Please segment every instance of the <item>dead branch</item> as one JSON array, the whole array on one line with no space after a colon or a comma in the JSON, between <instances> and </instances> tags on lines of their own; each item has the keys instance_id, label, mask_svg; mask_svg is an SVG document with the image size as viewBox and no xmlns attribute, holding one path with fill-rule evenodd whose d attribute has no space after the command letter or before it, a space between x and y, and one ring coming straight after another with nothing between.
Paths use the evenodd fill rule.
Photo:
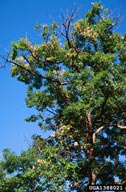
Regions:
<instances>
[{"instance_id":1,"label":"dead branch","mask_svg":"<svg viewBox=\"0 0 126 192\"><path fill-rule=\"evenodd\" d=\"M68 11L64 17L64 14L61 14L62 18L62 23L60 27L60 34L64 37L65 37L68 43L70 49L72 47L72 43L71 45L69 34L70 34L70 27L72 22L76 16L78 11L77 7L76 9L73 10L71 15L68 14ZM64 30L61 29L62 26Z\"/></svg>"}]
</instances>

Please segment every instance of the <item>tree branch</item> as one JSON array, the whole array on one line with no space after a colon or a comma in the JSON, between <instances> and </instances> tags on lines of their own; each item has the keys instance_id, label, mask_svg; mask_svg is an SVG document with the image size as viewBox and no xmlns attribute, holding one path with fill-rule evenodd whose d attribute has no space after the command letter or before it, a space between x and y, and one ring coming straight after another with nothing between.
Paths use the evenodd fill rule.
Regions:
<instances>
[{"instance_id":1,"label":"tree branch","mask_svg":"<svg viewBox=\"0 0 126 192\"><path fill-rule=\"evenodd\" d=\"M103 171L106 165L106 161L103 166L101 166L98 173L97 174L97 179Z\"/></svg>"},{"instance_id":2,"label":"tree branch","mask_svg":"<svg viewBox=\"0 0 126 192\"><path fill-rule=\"evenodd\" d=\"M96 139L96 135L102 130L106 128L106 126L117 126L117 128L122 129L126 129L126 124L125 126L121 125L120 124L121 121L119 121L118 124L113 124L113 122L110 122L108 125L104 125L98 128L95 133L94 132L92 138L93 136L92 140L93 138L93 143L95 143Z\"/></svg>"},{"instance_id":3,"label":"tree branch","mask_svg":"<svg viewBox=\"0 0 126 192\"><path fill-rule=\"evenodd\" d=\"M60 85L64 86L65 85L71 84L71 82L62 82L58 79L53 79L52 77L46 76L43 75L34 70L31 70L26 68L14 61L9 59L2 56L1 56L5 61L18 67L26 72L29 72L27 73L31 74L35 76L38 76L39 78L46 79L46 80L54 82L59 84Z\"/></svg>"},{"instance_id":4,"label":"tree branch","mask_svg":"<svg viewBox=\"0 0 126 192\"><path fill-rule=\"evenodd\" d=\"M95 131L97 132L93 133L92 140L93 138L93 143L95 143L96 139L96 135L107 126L104 125L100 127Z\"/></svg>"},{"instance_id":5,"label":"tree branch","mask_svg":"<svg viewBox=\"0 0 126 192\"><path fill-rule=\"evenodd\" d=\"M62 34L66 39L68 43L70 49L71 47L72 49L72 44L71 44L69 36L70 30L70 26L73 19L75 18L78 11L78 9L74 9L76 10L73 10L72 14L70 16L67 12L66 17L62 14L62 25L64 29L64 32L60 29L61 36Z\"/></svg>"},{"instance_id":6,"label":"tree branch","mask_svg":"<svg viewBox=\"0 0 126 192\"><path fill-rule=\"evenodd\" d=\"M93 131L92 130L92 127L91 114L89 111L86 115L86 122L89 132Z\"/></svg>"},{"instance_id":7,"label":"tree branch","mask_svg":"<svg viewBox=\"0 0 126 192\"><path fill-rule=\"evenodd\" d=\"M126 129L126 125L124 126L120 125L120 121L121 122L120 120L117 125L118 128L122 129Z\"/></svg>"},{"instance_id":8,"label":"tree branch","mask_svg":"<svg viewBox=\"0 0 126 192\"><path fill-rule=\"evenodd\" d=\"M57 65L57 64L61 64L63 62L59 60L60 61L57 61L53 62L55 61L50 61L50 62L45 59L45 60L40 59L40 57L35 56L32 51L32 50L29 49L29 51L31 55L33 58L34 59L39 62L46 64L49 63Z\"/></svg>"},{"instance_id":9,"label":"tree branch","mask_svg":"<svg viewBox=\"0 0 126 192\"><path fill-rule=\"evenodd\" d=\"M51 109L46 109L48 112L54 115L58 115L57 114L50 110Z\"/></svg>"}]
</instances>

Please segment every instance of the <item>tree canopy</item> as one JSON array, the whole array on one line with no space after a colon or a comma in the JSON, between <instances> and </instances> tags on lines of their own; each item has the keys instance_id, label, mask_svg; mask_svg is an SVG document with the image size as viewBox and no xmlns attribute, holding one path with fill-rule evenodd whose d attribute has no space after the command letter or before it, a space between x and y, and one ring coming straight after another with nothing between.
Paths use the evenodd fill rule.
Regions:
<instances>
[{"instance_id":1,"label":"tree canopy","mask_svg":"<svg viewBox=\"0 0 126 192\"><path fill-rule=\"evenodd\" d=\"M28 151L24 152L19 156L6 149L3 153L3 159L0 163L1 172L0 179L0 191L36 192L41 191L55 191L59 192L68 191L88 191L87 185L113 185L120 184L125 185L125 170L124 157L126 150L125 144L126 116L126 34L123 35L115 30L118 23L118 18L111 16L107 10L99 3L94 3L83 19L76 20L76 9L70 15L62 16L62 20L61 24L54 22L49 25L36 26L36 30L41 31L41 39L39 44L34 44L27 38L20 39L18 42L13 42L12 47L12 51L6 61L12 64L11 75L27 85L27 92L26 105L30 108L36 109L36 113L25 119L29 122L38 122L40 129L51 132L50 137L44 138L40 135L33 135L33 144Z\"/></svg>"}]
</instances>

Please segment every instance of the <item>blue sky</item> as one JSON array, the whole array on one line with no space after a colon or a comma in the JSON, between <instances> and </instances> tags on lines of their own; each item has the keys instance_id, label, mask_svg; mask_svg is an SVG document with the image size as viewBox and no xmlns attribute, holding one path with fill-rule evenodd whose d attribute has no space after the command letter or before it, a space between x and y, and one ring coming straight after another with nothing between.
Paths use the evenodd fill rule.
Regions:
<instances>
[{"instance_id":1,"label":"blue sky","mask_svg":"<svg viewBox=\"0 0 126 192\"><path fill-rule=\"evenodd\" d=\"M11 42L17 40L22 37L26 37L26 33L30 37L31 41L35 42L40 37L34 31L35 23L40 22L38 23L43 24L51 22L53 18L59 21L61 11L70 10L75 6L80 6L79 16L83 17L85 13L91 6L91 2L97 2L97 0L62 0L64 1L56 0L48 0L44 1L40 0L0 0L0 55L4 55L11 47ZM4 68L0 69L0 155L4 148L9 148L13 151L18 153L22 150L25 150L31 143L31 136L36 133L40 134L41 133L39 129L36 124L30 123L26 123L24 120L25 117L32 113L31 109L27 108L24 100L26 96L26 89L25 85L19 82L14 78L10 78L10 67L9 65ZM122 16L122 20L117 30L123 34L124 34L126 27L126 0L101 0L101 1L105 7L113 11L116 16L118 13Z\"/></svg>"}]
</instances>

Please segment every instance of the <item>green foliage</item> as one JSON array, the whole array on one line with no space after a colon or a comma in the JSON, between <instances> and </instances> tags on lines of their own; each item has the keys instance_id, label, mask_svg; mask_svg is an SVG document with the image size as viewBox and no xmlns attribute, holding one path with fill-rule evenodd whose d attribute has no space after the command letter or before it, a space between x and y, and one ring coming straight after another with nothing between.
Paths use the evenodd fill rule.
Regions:
<instances>
[{"instance_id":1,"label":"green foliage","mask_svg":"<svg viewBox=\"0 0 126 192\"><path fill-rule=\"evenodd\" d=\"M13 77L17 77L19 81L24 82L28 87L27 92L26 105L30 108L34 108L38 112L25 119L29 122L37 122L41 129L48 131L51 130L52 135L46 138L37 135L33 137L33 144L29 150L18 156L5 149L3 153L3 159L0 163L1 174L0 177L0 191L29 191L56 191L60 192L67 191L87 191L87 185L95 184L110 185L115 184L115 178L119 179L120 184L125 184L125 165L124 167L125 143L126 103L126 50L126 35L122 35L113 31L116 23L116 19L111 18L100 3L94 3L91 10L87 12L86 17L72 23L73 16L68 16L62 26L54 22L50 25L36 26L36 30L42 29L42 44L32 45L28 39L21 39L12 45L11 63L13 64L11 73Z\"/></svg>"}]
</instances>

